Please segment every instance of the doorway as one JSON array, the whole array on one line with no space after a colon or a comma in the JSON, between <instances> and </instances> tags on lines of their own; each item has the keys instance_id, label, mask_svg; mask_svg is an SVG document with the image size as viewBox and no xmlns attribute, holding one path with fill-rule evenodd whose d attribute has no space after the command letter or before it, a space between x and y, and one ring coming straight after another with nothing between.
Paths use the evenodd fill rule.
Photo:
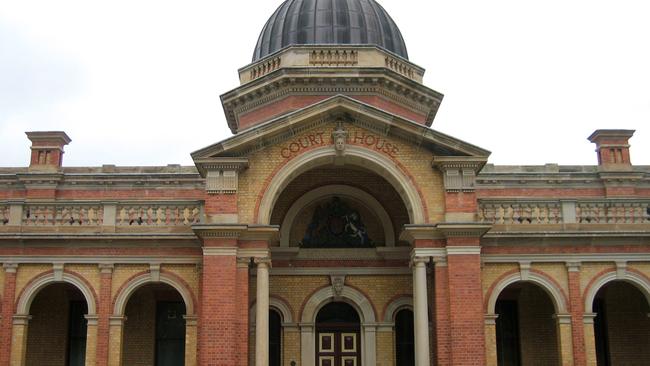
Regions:
<instances>
[{"instance_id":1,"label":"doorway","mask_svg":"<svg viewBox=\"0 0 650 366\"><path fill-rule=\"evenodd\" d=\"M316 366L361 366L360 318L356 310L349 304L342 302L333 302L324 306L318 313L316 320Z\"/></svg>"}]
</instances>

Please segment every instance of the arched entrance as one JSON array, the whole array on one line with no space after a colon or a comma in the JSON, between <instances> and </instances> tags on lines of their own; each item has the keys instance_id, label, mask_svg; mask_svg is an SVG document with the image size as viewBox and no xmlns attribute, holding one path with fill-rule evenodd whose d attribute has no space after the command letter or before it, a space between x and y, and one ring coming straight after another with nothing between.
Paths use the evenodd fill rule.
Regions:
<instances>
[{"instance_id":1,"label":"arched entrance","mask_svg":"<svg viewBox=\"0 0 650 366\"><path fill-rule=\"evenodd\" d=\"M28 328L25 359L25 365L43 366L52 365L81 366L85 365L86 351L87 321L85 317L88 312L88 305L82 292L76 287L68 283L52 283L39 290L31 302L28 311L31 317Z\"/></svg>"},{"instance_id":2,"label":"arched entrance","mask_svg":"<svg viewBox=\"0 0 650 366\"><path fill-rule=\"evenodd\" d=\"M646 365L650 364L650 307L644 294L634 285L622 280L616 280L608 283L598 290L593 302L593 310L596 315L594 319L594 330L597 366L614 366L623 365L627 366Z\"/></svg>"},{"instance_id":3,"label":"arched entrance","mask_svg":"<svg viewBox=\"0 0 650 366\"><path fill-rule=\"evenodd\" d=\"M316 364L320 366L357 366L361 364L360 321L359 313L350 305L344 302L332 302L322 307L319 311L316 318Z\"/></svg>"},{"instance_id":4,"label":"arched entrance","mask_svg":"<svg viewBox=\"0 0 650 366\"><path fill-rule=\"evenodd\" d=\"M517 282L507 286L499 295L495 305L496 325L497 361L499 366L554 365L560 365L560 356L558 346L558 324L554 316L556 312L553 301L544 289L531 282Z\"/></svg>"},{"instance_id":5,"label":"arched entrance","mask_svg":"<svg viewBox=\"0 0 650 366\"><path fill-rule=\"evenodd\" d=\"M181 366L185 364L185 323L186 307L182 297L172 286L161 283L151 283L138 288L130 297L126 305L123 338L123 344L122 365L130 365Z\"/></svg>"}]
</instances>

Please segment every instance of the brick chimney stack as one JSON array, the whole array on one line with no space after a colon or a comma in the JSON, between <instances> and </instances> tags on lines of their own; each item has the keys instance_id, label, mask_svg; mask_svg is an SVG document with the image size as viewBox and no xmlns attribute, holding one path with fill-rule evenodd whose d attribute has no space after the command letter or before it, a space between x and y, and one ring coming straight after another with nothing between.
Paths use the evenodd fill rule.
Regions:
<instances>
[{"instance_id":1,"label":"brick chimney stack","mask_svg":"<svg viewBox=\"0 0 650 366\"><path fill-rule=\"evenodd\" d=\"M596 144L596 150L598 158L598 164L601 169L607 171L612 171L631 170L632 167L629 150L630 146L628 142L635 132L634 130L602 129L604 130L597 130L588 138L591 142Z\"/></svg>"},{"instance_id":2,"label":"brick chimney stack","mask_svg":"<svg viewBox=\"0 0 650 366\"><path fill-rule=\"evenodd\" d=\"M29 170L52 171L58 171L62 166L62 162L64 151L64 146L70 143L71 140L64 131L38 131L34 132L26 132L27 136L32 143L31 150L31 156Z\"/></svg>"}]
</instances>

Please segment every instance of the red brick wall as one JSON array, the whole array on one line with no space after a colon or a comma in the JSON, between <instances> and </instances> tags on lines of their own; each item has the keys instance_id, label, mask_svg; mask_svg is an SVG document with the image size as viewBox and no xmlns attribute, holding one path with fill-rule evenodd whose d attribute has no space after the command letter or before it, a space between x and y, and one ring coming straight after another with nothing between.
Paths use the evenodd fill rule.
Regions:
<instances>
[{"instance_id":1,"label":"red brick wall","mask_svg":"<svg viewBox=\"0 0 650 366\"><path fill-rule=\"evenodd\" d=\"M202 285L201 323L199 337L200 365L231 366L238 364L240 351L238 331L244 331L238 329L239 302L235 293L237 285L236 257L232 256L204 256L203 262Z\"/></svg>"},{"instance_id":2,"label":"red brick wall","mask_svg":"<svg viewBox=\"0 0 650 366\"><path fill-rule=\"evenodd\" d=\"M609 348L612 366L635 366L650 365L650 319L647 315L650 311L645 297L632 285L620 282L616 282L607 286L604 290L606 317L608 328Z\"/></svg>"},{"instance_id":3,"label":"red brick wall","mask_svg":"<svg viewBox=\"0 0 650 366\"><path fill-rule=\"evenodd\" d=\"M452 365L472 366L485 365L485 349L484 314L482 306L481 271L480 255L448 255L448 275L449 295L451 340L452 360Z\"/></svg>"}]
</instances>

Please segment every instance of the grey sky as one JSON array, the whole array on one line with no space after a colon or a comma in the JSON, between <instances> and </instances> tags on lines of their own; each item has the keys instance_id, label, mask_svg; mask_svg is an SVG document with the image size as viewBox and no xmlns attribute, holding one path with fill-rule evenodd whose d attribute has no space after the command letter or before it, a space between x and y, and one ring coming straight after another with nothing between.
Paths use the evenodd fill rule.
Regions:
<instances>
[{"instance_id":1,"label":"grey sky","mask_svg":"<svg viewBox=\"0 0 650 366\"><path fill-rule=\"evenodd\" d=\"M31 130L65 130L73 140L66 150L65 165L164 165L170 163L192 164L188 153L230 136L217 96L238 86L237 69L249 63L258 35L266 21L281 1L272 0L210 1L40 1L24 0L4 2L0 7L0 166L27 166L30 145L23 132ZM561 0L535 1L505 0L481 1L477 0L453 1L380 0L402 31L411 61L427 69L424 84L446 95L433 128L493 151L490 161L496 164L595 164L595 152L586 138L596 128L621 128L638 129L631 142L633 164L650 164L650 50L648 46L650 3L643 0Z\"/></svg>"}]
</instances>

